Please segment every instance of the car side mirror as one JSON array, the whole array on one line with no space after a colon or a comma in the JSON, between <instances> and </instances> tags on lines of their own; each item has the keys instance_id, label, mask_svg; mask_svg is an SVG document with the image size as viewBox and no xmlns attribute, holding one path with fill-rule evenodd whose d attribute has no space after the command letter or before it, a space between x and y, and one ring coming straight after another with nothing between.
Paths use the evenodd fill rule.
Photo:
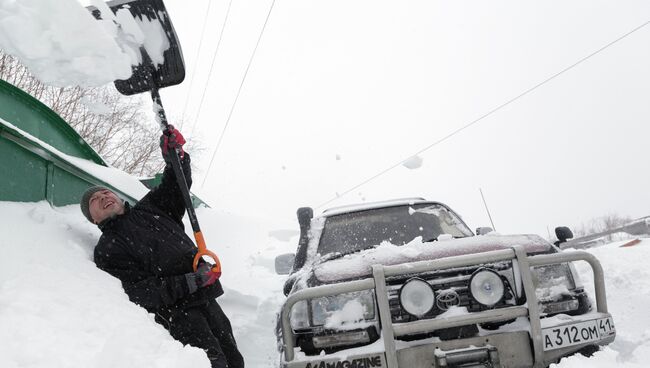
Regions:
<instances>
[{"instance_id":1,"label":"car side mirror","mask_svg":"<svg viewBox=\"0 0 650 368\"><path fill-rule=\"evenodd\" d=\"M484 235L494 231L491 227L478 227L476 230L476 235Z\"/></svg>"},{"instance_id":2,"label":"car side mirror","mask_svg":"<svg viewBox=\"0 0 650 368\"><path fill-rule=\"evenodd\" d=\"M574 236L572 232L569 228L565 226L560 226L562 227L556 227L555 230L556 237L558 238L559 243L563 243L567 241L567 239L572 239Z\"/></svg>"},{"instance_id":3,"label":"car side mirror","mask_svg":"<svg viewBox=\"0 0 650 368\"><path fill-rule=\"evenodd\" d=\"M275 258L275 270L277 274L282 275L286 275L290 274L291 270L292 270L295 258L295 254L290 253L280 255Z\"/></svg>"}]
</instances>

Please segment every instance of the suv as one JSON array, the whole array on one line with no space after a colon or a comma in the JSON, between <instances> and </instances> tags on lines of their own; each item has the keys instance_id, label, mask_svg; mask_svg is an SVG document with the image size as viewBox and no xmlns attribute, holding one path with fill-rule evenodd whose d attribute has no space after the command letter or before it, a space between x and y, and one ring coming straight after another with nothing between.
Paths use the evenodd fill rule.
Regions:
<instances>
[{"instance_id":1,"label":"suv","mask_svg":"<svg viewBox=\"0 0 650 368\"><path fill-rule=\"evenodd\" d=\"M299 208L300 239L296 254L284 254L276 258L276 272L289 275L283 291L287 297L279 316L277 332L282 367L318 368L423 367L529 367L546 366L576 352L592 352L615 339L615 330L612 317L607 310L602 268L593 255L585 252L563 252L537 235L475 235L455 212L444 204L416 198L329 209L315 219L311 208ZM580 284L572 265L572 261L587 261L594 271L596 309L592 308L590 299Z\"/></svg>"}]
</instances>

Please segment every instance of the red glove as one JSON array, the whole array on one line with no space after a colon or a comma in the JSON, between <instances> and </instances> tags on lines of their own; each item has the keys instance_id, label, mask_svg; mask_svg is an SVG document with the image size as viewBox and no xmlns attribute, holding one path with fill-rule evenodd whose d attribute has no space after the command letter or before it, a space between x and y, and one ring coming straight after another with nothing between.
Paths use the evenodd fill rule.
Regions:
<instances>
[{"instance_id":1,"label":"red glove","mask_svg":"<svg viewBox=\"0 0 650 368\"><path fill-rule=\"evenodd\" d=\"M184 152L182 147L186 142L184 138L180 132L170 124L167 128L163 133L160 139L160 144L162 151L163 157L167 162L168 155L171 150L179 149L179 156L182 160L184 157Z\"/></svg>"},{"instance_id":2,"label":"red glove","mask_svg":"<svg viewBox=\"0 0 650 368\"><path fill-rule=\"evenodd\" d=\"M214 284L219 277L220 273L213 272L212 269L213 265L207 262L201 264L198 268L196 273L196 282L198 287L203 287L208 286Z\"/></svg>"}]
</instances>

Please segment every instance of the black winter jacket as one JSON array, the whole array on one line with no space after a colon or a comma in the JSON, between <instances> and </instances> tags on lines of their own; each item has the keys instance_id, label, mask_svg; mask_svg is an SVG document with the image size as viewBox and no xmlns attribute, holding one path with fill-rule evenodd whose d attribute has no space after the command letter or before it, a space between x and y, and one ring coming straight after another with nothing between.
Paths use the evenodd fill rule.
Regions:
<instances>
[{"instance_id":1,"label":"black winter jacket","mask_svg":"<svg viewBox=\"0 0 650 368\"><path fill-rule=\"evenodd\" d=\"M182 196L170 164L164 170L161 184L146 195L132 208L125 202L125 213L106 220L99 224L102 233L94 252L94 261L98 267L121 280L125 291L131 300L151 312L168 318L177 310L187 307L202 304L223 294L223 290L219 281L208 287L200 288L191 295L184 275L193 271L192 265L197 249L190 238L186 235L182 221L185 210ZM188 186L191 185L190 156L186 153L182 163Z\"/></svg>"}]
</instances>

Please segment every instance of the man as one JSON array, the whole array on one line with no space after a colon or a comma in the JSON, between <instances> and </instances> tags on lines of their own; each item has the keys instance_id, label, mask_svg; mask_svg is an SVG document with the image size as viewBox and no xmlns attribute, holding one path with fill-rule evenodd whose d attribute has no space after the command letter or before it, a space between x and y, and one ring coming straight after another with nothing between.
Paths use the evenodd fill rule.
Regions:
<instances>
[{"instance_id":1,"label":"man","mask_svg":"<svg viewBox=\"0 0 650 368\"><path fill-rule=\"evenodd\" d=\"M185 210L181 192L173 172L169 155L176 148L180 150L181 164L187 183L191 185L190 155L181 150L185 141L179 131L170 126L170 134L161 136L161 146L166 163L161 184L146 195L133 207L123 201L112 191L103 187L91 187L83 194L80 205L83 213L88 220L98 225L102 233L94 252L94 261L99 268L120 279L130 300L156 315L155 320L166 328L174 338L182 343L204 349L213 367L224 367L235 368L244 367L243 359L237 348L230 323L215 299L224 292L209 263L202 261L195 273L192 265L197 249L185 232L182 220Z\"/></svg>"}]
</instances>

